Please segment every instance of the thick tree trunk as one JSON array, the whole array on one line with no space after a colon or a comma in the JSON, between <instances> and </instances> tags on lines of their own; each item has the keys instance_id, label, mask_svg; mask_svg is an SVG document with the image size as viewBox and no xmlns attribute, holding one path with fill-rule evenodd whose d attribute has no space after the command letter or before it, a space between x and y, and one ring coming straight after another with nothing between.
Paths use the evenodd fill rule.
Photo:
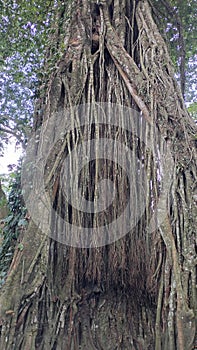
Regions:
<instances>
[{"instance_id":1,"label":"thick tree trunk","mask_svg":"<svg viewBox=\"0 0 197 350\"><path fill-rule=\"evenodd\" d=\"M195 197L194 192L196 183L194 145L195 126L187 114L179 88L176 83L172 66L165 44L151 16L151 11L147 1L124 0L104 1L97 4L87 0L75 0L72 5L60 5L52 50L49 54L51 60L54 53L64 42L65 50L60 60L54 63L55 69L48 83L45 95L37 108L44 111L42 118L35 119L35 129L60 115L64 126L64 110L85 103L95 106L100 102L118 104L139 111L138 135L144 134L143 139L152 146L149 150L129 133L121 137L122 121L120 116L120 126L98 131L101 136L109 134L112 138L125 143L130 149L130 162L137 158L145 166L147 177L146 207L136 226L123 237L106 245L90 248L85 245L81 247L71 247L60 242L58 228L61 224L58 218L52 221L52 239L43 233L32 220L23 239L24 251L16 251L6 282L2 290L0 302L1 328L1 349L125 349L167 349L193 349L195 332L194 313L196 308L194 235L196 224ZM60 213L63 218L70 218L72 223L79 224L81 219L76 211L64 202L59 182L63 157L62 145L58 144L46 164L46 185L54 210ZM112 165L110 171L103 162L101 168L105 177L111 175L119 197L112 210L120 210L127 200L127 180L120 180L119 168ZM93 183L86 183L88 171L81 176L82 187L88 189L88 196L95 198L96 184L99 176L96 170L99 163L95 162L89 172ZM73 149L81 137L87 139L96 134L96 128L82 129L80 134L63 140L63 151ZM159 175L164 177L166 193L162 196L161 181L158 175L159 170L158 159L164 159L170 153L170 168ZM133 163L134 184L143 180L136 170L137 163ZM136 196L136 212L140 205L140 191L137 187L132 194ZM104 222L106 213L100 216L92 215L92 220Z\"/></svg>"}]
</instances>

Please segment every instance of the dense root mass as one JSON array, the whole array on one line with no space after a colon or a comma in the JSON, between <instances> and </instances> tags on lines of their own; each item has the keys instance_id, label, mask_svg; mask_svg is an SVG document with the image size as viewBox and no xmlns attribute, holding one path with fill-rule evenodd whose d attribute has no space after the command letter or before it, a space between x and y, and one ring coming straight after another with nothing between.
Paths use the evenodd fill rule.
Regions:
<instances>
[{"instance_id":1,"label":"dense root mass","mask_svg":"<svg viewBox=\"0 0 197 350\"><path fill-rule=\"evenodd\" d=\"M143 139L152 145L151 152L138 140L129 133L122 135L121 128L110 128L106 131L112 138L125 143L130 149L130 160L133 164L134 181L143 181L136 169L135 158L144 163L147 176L146 183L147 189L146 208L143 215L133 230L119 240L106 246L91 249L69 247L45 236L32 222L23 240L24 250L16 252L8 278L1 294L1 349L90 349L182 350L193 348L195 331L194 312L196 307L195 286L195 261L194 240L196 212L194 198L196 182L194 144L195 127L187 114L179 88L175 80L171 61L165 44L151 16L151 10L147 1L113 0L96 3L86 0L76 0L60 8L55 25L53 48L49 52L50 58L64 41L65 50L48 82L44 96L37 108L44 111L41 119L35 114L35 129L58 113L64 115L65 109L81 104L114 103L134 109L139 112L139 132L144 133ZM107 164L96 162L81 175L82 186L88 190L87 196L94 198L96 185L102 168L102 176L113 178L119 196L113 212L127 201L126 187L127 179L119 180L120 171L112 165L109 171ZM59 165L52 159L61 156L61 145L58 145L47 164L46 179L53 207L65 217L75 223L81 223L78 213L66 206L59 185ZM162 204L165 220L159 225L152 218L162 194L159 162L169 151L171 155L167 190ZM80 133L67 139L64 150L73 149L81 137L90 138L97 132L91 129ZM93 215L92 222L105 220L104 214L99 218ZM88 173L94 181L86 183ZM155 229L147 230L150 221ZM60 224L54 221L53 231Z\"/></svg>"}]
</instances>

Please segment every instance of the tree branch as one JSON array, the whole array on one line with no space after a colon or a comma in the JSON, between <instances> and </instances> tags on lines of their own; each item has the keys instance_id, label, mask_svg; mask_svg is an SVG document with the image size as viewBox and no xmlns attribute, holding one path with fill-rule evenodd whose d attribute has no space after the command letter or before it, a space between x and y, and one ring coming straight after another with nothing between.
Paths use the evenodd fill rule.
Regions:
<instances>
[{"instance_id":1,"label":"tree branch","mask_svg":"<svg viewBox=\"0 0 197 350\"><path fill-rule=\"evenodd\" d=\"M5 127L0 126L0 132L1 132L13 135L15 137L16 137L19 142L22 143L22 139L21 136L18 135L17 132L11 129L3 128Z\"/></svg>"}]
</instances>

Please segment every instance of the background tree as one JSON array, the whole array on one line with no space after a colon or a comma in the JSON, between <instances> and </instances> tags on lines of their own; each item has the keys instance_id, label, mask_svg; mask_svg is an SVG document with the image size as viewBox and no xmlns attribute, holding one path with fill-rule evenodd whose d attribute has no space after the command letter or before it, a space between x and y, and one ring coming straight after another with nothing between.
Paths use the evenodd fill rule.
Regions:
<instances>
[{"instance_id":1,"label":"background tree","mask_svg":"<svg viewBox=\"0 0 197 350\"><path fill-rule=\"evenodd\" d=\"M56 4L55 20L53 24L53 40L48 53L48 62L54 62L53 70L42 88L42 95L36 105L34 128L38 128L47 120L51 120L55 114L62 115L64 110L80 103L112 102L127 106L141 113L140 124L145 136L154 146L154 152L148 152L142 143L126 133L124 141L131 149L131 157L137 154L147 171L147 205L143 216L133 230L124 237L107 246L89 249L69 247L45 236L31 220L22 240L22 249L16 250L6 282L1 291L1 347L5 349L26 349L30 348L73 349L193 349L195 335L194 312L196 308L195 287L195 259L194 240L196 211L194 190L196 183L195 160L195 125L186 110L181 92L176 81L172 63L166 45L151 15L151 8L147 1L118 1L94 3L87 0ZM59 184L60 163L54 162L54 158L62 160L61 145L57 145L46 166L47 185L52 206L66 218L70 216L71 222L80 223L81 217L65 203ZM157 174L158 167L156 159L169 151L172 156L172 166L169 170L169 193L162 209L165 213L165 220L151 232L146 229L161 195L160 183ZM102 164L104 175L112 175L118 195L124 208L127 181L120 182L121 171L112 165L110 171ZM82 187L87 189L87 198L95 197L96 179L96 161L90 171L92 182L86 183L86 177L82 173ZM75 136L65 137L64 152L78 144L80 137L90 137L96 133L92 127L87 136L83 130L77 131ZM119 128L107 130L108 135L122 142L121 119ZM57 60L52 59L60 46L63 53ZM53 231L59 225L59 221L53 221ZM157 129L162 136L157 140ZM117 201L113 210L120 208ZM134 169L134 179L138 175ZM105 221L105 213L100 219ZM93 214L93 220L98 220Z\"/></svg>"},{"instance_id":2,"label":"background tree","mask_svg":"<svg viewBox=\"0 0 197 350\"><path fill-rule=\"evenodd\" d=\"M0 1L0 11L1 15L0 26L1 31L0 38L1 43L0 66L0 79L1 85L0 94L1 98L0 105L0 154L3 153L3 145L9 141L10 137L14 137L18 145L25 146L32 125L33 115L33 106L39 84L39 78L45 73L40 69L44 59L45 47L47 44L50 32L49 27L50 19L52 16L52 2L46 1L44 5L39 1L32 1L28 2L24 1L16 2L18 1Z\"/></svg>"},{"instance_id":3,"label":"background tree","mask_svg":"<svg viewBox=\"0 0 197 350\"><path fill-rule=\"evenodd\" d=\"M3 218L4 219L7 215L8 214L7 201L6 196L2 188L1 181L0 179L0 218L1 222Z\"/></svg>"}]
</instances>

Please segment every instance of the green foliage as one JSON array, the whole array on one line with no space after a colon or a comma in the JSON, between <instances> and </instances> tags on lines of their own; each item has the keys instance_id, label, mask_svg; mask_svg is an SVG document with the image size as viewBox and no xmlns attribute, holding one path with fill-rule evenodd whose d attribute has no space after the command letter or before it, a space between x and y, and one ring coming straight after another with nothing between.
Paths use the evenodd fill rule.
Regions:
<instances>
[{"instance_id":1,"label":"green foliage","mask_svg":"<svg viewBox=\"0 0 197 350\"><path fill-rule=\"evenodd\" d=\"M180 20L183 28L183 37L185 42L186 56L187 61L197 53L196 50L197 46L196 39L196 31L197 27L196 23L197 9L196 0L181 0L183 1L175 0L170 0L169 2L175 11L174 13L170 14L172 24L169 28L168 33L169 31L169 39L171 43L172 52L176 55L176 49L178 52L179 48L178 31L177 25L177 21Z\"/></svg>"},{"instance_id":2,"label":"green foliage","mask_svg":"<svg viewBox=\"0 0 197 350\"><path fill-rule=\"evenodd\" d=\"M18 168L16 172L12 174L12 178L10 182L10 192L8 200L9 208L9 215L5 218L4 222L4 226L1 231L2 240L0 248L0 288L5 281L6 276L13 257L14 252L17 242L17 240L21 232L25 231L28 222L26 219L26 210L23 199L21 191L21 181L20 168ZM23 250L23 246L19 242L18 247L19 250Z\"/></svg>"},{"instance_id":3,"label":"green foliage","mask_svg":"<svg viewBox=\"0 0 197 350\"><path fill-rule=\"evenodd\" d=\"M5 197L1 197L3 198L0 198L0 208L4 207L7 203L7 201Z\"/></svg>"},{"instance_id":4,"label":"green foliage","mask_svg":"<svg viewBox=\"0 0 197 350\"><path fill-rule=\"evenodd\" d=\"M195 102L191 104L190 105L188 108L188 110L193 119L197 121L197 102Z\"/></svg>"},{"instance_id":5,"label":"green foliage","mask_svg":"<svg viewBox=\"0 0 197 350\"><path fill-rule=\"evenodd\" d=\"M18 244L18 248L21 252L24 248L24 247L22 243L20 243Z\"/></svg>"},{"instance_id":6,"label":"green foliage","mask_svg":"<svg viewBox=\"0 0 197 350\"><path fill-rule=\"evenodd\" d=\"M197 96L195 83L197 83L195 76L196 76L195 72L197 67L197 39L196 41L197 24L196 20L197 14L197 4L196 0L153 0L153 3L155 19L163 35L166 39L166 43L170 51L172 60L177 74L177 79L181 81L181 70L184 75L182 78L185 79L185 101L191 103L195 101Z\"/></svg>"},{"instance_id":7,"label":"green foliage","mask_svg":"<svg viewBox=\"0 0 197 350\"><path fill-rule=\"evenodd\" d=\"M66 7L71 0L64 1L48 0L44 1L38 0L32 0L28 1L24 0L0 0L0 41L1 45L0 58L0 156L3 152L4 144L8 142L11 136L15 137L17 143L23 144L24 148L32 126L34 103L39 90L39 86L41 82L46 81L46 77L50 74L65 48L64 46L65 22L66 17L65 12ZM195 36L196 30L196 0L184 0L180 2L179 0L150 0L153 4L155 11L155 18L163 34L170 49L172 59L175 65L178 79L180 79L180 68L183 55L185 51L185 63L182 62L186 70L186 91L185 98L187 102L193 102L196 97L194 85L196 84L195 74L196 64L196 40ZM46 72L41 68L46 57L49 59ZM184 39L184 47L180 40ZM50 48L47 54L45 53L50 46ZM57 35L58 40L55 40Z\"/></svg>"},{"instance_id":8,"label":"green foliage","mask_svg":"<svg viewBox=\"0 0 197 350\"><path fill-rule=\"evenodd\" d=\"M0 56L0 126L0 154L3 154L3 147L4 143L8 143L10 137L14 136L16 140L24 146L32 125L34 97L36 93L38 82L38 73L44 60L45 50L48 38L49 25L53 9L53 3L49 0L43 2L39 0L32 1L20 0L22 1L8 0L0 1L0 41L1 45Z\"/></svg>"}]
</instances>

